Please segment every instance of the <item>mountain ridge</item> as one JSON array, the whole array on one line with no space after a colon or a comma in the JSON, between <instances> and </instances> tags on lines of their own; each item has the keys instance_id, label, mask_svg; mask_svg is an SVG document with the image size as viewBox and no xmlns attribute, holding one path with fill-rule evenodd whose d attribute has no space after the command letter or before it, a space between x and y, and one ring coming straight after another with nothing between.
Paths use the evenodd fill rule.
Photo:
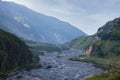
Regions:
<instances>
[{"instance_id":1,"label":"mountain ridge","mask_svg":"<svg viewBox=\"0 0 120 80\"><path fill-rule=\"evenodd\" d=\"M51 17L41 14L30 9L24 6L16 4L17 3L9 2L0 2L0 7L1 5L0 11L4 13L0 13L1 18L0 19L0 23L2 27L1 28L13 33L17 35L18 36L25 38L29 40L34 40L40 42L45 42L57 44L66 42L70 41L75 38L79 36L83 36L83 35L85 36L86 34L77 28L68 23L62 21L56 18ZM6 28L3 26L7 26ZM9 28L8 26L9 24Z\"/></svg>"},{"instance_id":2,"label":"mountain ridge","mask_svg":"<svg viewBox=\"0 0 120 80\"><path fill-rule=\"evenodd\" d=\"M93 46L95 47L95 45L99 47L103 45L104 48L106 44L106 48L104 49L107 49L111 47L110 46L114 44L112 43L116 43L114 42L118 43L119 46L120 44L119 45L120 35L120 18L116 18L116 19L109 21L104 25L98 29L97 33L94 34L94 35L83 37L79 37L73 40L69 43L67 43L68 45L72 47L76 47L80 49L83 49L83 52L85 50L89 50L90 47ZM89 53L87 54L93 54L93 52L98 51L98 52L100 51L95 48L92 49L96 49L94 50L93 50ZM112 44L108 46L110 47L107 48L108 44L110 44ZM119 53L118 51L117 53ZM102 44L103 43L105 44Z\"/></svg>"}]
</instances>

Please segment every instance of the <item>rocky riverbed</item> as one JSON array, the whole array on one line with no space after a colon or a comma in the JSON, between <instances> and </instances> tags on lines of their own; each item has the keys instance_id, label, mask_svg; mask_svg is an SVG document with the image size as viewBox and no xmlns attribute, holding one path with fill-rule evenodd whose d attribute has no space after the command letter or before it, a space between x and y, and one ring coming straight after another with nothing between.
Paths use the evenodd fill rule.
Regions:
<instances>
[{"instance_id":1,"label":"rocky riverbed","mask_svg":"<svg viewBox=\"0 0 120 80\"><path fill-rule=\"evenodd\" d=\"M68 58L80 55L81 54L83 53L80 50L76 49L69 49L71 50L64 51L60 53L56 52L52 53L46 53L44 54L46 55L40 56L40 64L43 66L39 69L33 69L29 71L23 71L18 73L17 75L10 77L7 79L5 80L81 80L87 76L89 76L99 73L103 72L103 70L93 67L93 65L89 63L77 62L73 61L69 61Z\"/></svg>"}]
</instances>

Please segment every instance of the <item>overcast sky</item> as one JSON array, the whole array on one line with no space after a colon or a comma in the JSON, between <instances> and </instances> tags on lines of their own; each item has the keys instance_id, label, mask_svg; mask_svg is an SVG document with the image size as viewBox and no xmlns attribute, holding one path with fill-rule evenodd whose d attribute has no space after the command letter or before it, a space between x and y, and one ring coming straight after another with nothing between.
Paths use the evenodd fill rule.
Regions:
<instances>
[{"instance_id":1,"label":"overcast sky","mask_svg":"<svg viewBox=\"0 0 120 80\"><path fill-rule=\"evenodd\" d=\"M55 17L66 22L68 22L73 25L82 30L88 34L92 34L96 32L98 28L105 24L106 22L115 18L120 17L120 0L3 0L6 1L13 1L20 4L24 5L34 10L43 14Z\"/></svg>"}]
</instances>

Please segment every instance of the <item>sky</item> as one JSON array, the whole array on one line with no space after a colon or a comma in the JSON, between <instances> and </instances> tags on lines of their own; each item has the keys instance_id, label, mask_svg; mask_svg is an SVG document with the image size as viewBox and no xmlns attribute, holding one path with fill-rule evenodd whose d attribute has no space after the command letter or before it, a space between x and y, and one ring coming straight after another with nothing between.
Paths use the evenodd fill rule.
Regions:
<instances>
[{"instance_id":1,"label":"sky","mask_svg":"<svg viewBox=\"0 0 120 80\"><path fill-rule=\"evenodd\" d=\"M69 23L82 30L86 33L90 35L91 35L97 32L98 28L102 26L108 21L113 20L115 18L120 17L120 0L2 0L5 1L13 1L19 4L21 4L26 6L31 9L43 14L50 16L55 17L61 20Z\"/></svg>"}]
</instances>

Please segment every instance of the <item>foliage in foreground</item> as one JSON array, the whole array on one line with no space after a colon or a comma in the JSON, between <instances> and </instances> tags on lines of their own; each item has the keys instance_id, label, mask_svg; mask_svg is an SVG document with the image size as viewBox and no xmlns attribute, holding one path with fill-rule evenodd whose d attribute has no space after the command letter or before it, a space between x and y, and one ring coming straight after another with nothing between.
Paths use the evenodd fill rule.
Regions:
<instances>
[{"instance_id":1,"label":"foliage in foreground","mask_svg":"<svg viewBox=\"0 0 120 80\"><path fill-rule=\"evenodd\" d=\"M98 74L91 77L84 79L87 80L120 80L120 70L116 69L113 69L104 73Z\"/></svg>"}]
</instances>

